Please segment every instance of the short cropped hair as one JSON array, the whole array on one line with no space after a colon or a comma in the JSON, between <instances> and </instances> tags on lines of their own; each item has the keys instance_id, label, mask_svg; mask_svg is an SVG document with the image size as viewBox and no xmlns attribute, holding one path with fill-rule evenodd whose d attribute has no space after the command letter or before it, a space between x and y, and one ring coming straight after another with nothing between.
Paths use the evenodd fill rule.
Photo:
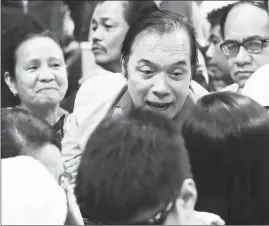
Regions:
<instances>
[{"instance_id":1,"label":"short cropped hair","mask_svg":"<svg viewBox=\"0 0 269 226\"><path fill-rule=\"evenodd\" d=\"M227 5L218 9L214 10L212 10L209 14L208 12L207 18L212 27L220 25L221 23L225 18L230 9L233 5L234 4L230 4L228 5Z\"/></svg>"},{"instance_id":2,"label":"short cropped hair","mask_svg":"<svg viewBox=\"0 0 269 226\"><path fill-rule=\"evenodd\" d=\"M228 8L228 9L225 14L220 24L221 30L221 34L224 40L224 35L225 25L227 18L229 14L232 10L235 7L239 6L243 4L250 4L255 6L261 9L266 10L267 14L268 12L268 4L266 4L266 1L252 1L246 0L242 0L236 3L231 4ZM236 21L235 22L236 24Z\"/></svg>"},{"instance_id":3,"label":"short cropped hair","mask_svg":"<svg viewBox=\"0 0 269 226\"><path fill-rule=\"evenodd\" d=\"M184 180L192 177L187 153L180 137L170 121L162 116L146 111L134 110L127 115L118 117L104 121L88 141L83 154L76 181L75 194L83 216L91 222L95 224L99 222L103 224L126 224L141 211L149 210L167 204L180 190Z\"/></svg>"},{"instance_id":4,"label":"short cropped hair","mask_svg":"<svg viewBox=\"0 0 269 226\"><path fill-rule=\"evenodd\" d=\"M15 157L21 155L29 155L31 156L35 154L30 152L30 150L34 150L42 147L47 144L51 144L54 145L61 150L61 142L59 137L54 129L46 122L34 116L28 112L24 110L15 107L13 108L7 108L1 109L1 158L6 158Z\"/></svg>"},{"instance_id":5,"label":"short cropped hair","mask_svg":"<svg viewBox=\"0 0 269 226\"><path fill-rule=\"evenodd\" d=\"M220 93L213 93L203 97L197 103L193 110L183 123L182 132L186 147L189 153L194 178L199 196L196 206L196 210L210 212L217 214L229 225L264 224L268 223L269 195L269 115L265 109L253 100L237 93L222 92Z\"/></svg>"},{"instance_id":6,"label":"short cropped hair","mask_svg":"<svg viewBox=\"0 0 269 226\"><path fill-rule=\"evenodd\" d=\"M130 27L136 20L137 20L141 17L148 15L148 14L157 10L158 10L158 8L156 4L153 0L141 1L136 1L130 0L128 1L123 1L123 6L124 10L123 15L124 18ZM99 2L98 0L96 6L106 1L104 0L100 0Z\"/></svg>"},{"instance_id":7,"label":"short cropped hair","mask_svg":"<svg viewBox=\"0 0 269 226\"><path fill-rule=\"evenodd\" d=\"M198 60L196 41L196 34L195 30L190 21L186 17L167 11L159 10L152 13L147 15L148 16L141 17L130 27L126 35L122 45L121 52L121 57L124 63L123 65L127 70L127 64L133 48L134 43L136 42L139 35L146 31L155 32L161 35L173 32L181 29L185 29L189 37L190 49L191 54L190 59L192 67L192 74L194 76Z\"/></svg>"}]
</instances>

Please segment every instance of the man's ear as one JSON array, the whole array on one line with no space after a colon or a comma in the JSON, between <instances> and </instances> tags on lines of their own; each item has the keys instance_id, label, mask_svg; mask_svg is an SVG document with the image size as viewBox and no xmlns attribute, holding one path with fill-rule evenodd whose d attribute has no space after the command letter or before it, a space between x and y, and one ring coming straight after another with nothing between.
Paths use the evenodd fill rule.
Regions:
<instances>
[{"instance_id":1,"label":"man's ear","mask_svg":"<svg viewBox=\"0 0 269 226\"><path fill-rule=\"evenodd\" d=\"M13 94L15 96L18 94L16 86L15 79L11 76L9 72L5 72L4 74L4 78L5 82L9 88L10 90Z\"/></svg>"},{"instance_id":2,"label":"man's ear","mask_svg":"<svg viewBox=\"0 0 269 226\"><path fill-rule=\"evenodd\" d=\"M181 188L180 193L176 202L176 208L180 225L188 224L189 221L190 223L192 216L193 218L194 209L197 199L197 192L195 182L191 179L185 179L183 183Z\"/></svg>"}]
</instances>

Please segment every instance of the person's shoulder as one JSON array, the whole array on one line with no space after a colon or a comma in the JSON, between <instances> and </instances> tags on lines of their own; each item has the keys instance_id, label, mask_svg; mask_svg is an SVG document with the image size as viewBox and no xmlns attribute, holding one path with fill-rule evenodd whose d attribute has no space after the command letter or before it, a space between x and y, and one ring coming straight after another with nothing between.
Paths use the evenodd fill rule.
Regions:
<instances>
[{"instance_id":1,"label":"person's shoulder","mask_svg":"<svg viewBox=\"0 0 269 226\"><path fill-rule=\"evenodd\" d=\"M78 91L75 102L75 108L79 106L86 105L89 103L89 100L97 99L95 100L101 102L105 100L106 100L112 96L120 90L126 85L126 79L120 74L116 74L116 73L113 75L103 74L99 74L88 78L82 85Z\"/></svg>"},{"instance_id":2,"label":"person's shoulder","mask_svg":"<svg viewBox=\"0 0 269 226\"><path fill-rule=\"evenodd\" d=\"M269 91L268 87L269 81L269 64L266 64L258 69L248 80L242 90L242 94L247 96L253 99L263 106L269 106Z\"/></svg>"},{"instance_id":3,"label":"person's shoulder","mask_svg":"<svg viewBox=\"0 0 269 226\"><path fill-rule=\"evenodd\" d=\"M195 100L199 99L204 96L208 94L209 94L209 92L199 84L193 80L192 80L190 84L190 92Z\"/></svg>"}]
</instances>

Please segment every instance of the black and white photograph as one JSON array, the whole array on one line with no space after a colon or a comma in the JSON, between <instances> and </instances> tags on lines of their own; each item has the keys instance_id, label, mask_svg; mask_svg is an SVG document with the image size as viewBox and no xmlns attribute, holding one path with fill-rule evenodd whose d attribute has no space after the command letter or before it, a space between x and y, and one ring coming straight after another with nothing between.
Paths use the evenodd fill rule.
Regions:
<instances>
[{"instance_id":1,"label":"black and white photograph","mask_svg":"<svg viewBox=\"0 0 269 226\"><path fill-rule=\"evenodd\" d=\"M212 1L131 0L127 1L67 0L1 0L1 208L1 225L269 225L269 13L268 0Z\"/></svg>"}]
</instances>

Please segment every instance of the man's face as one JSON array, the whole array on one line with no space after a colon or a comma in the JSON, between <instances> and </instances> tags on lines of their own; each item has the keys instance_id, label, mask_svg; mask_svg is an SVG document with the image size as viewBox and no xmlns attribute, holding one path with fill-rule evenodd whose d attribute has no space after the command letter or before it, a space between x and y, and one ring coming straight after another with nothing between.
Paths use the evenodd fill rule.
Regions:
<instances>
[{"instance_id":1,"label":"man's face","mask_svg":"<svg viewBox=\"0 0 269 226\"><path fill-rule=\"evenodd\" d=\"M91 29L92 49L95 59L96 63L110 70L114 70L116 64L120 69L120 53L121 45L128 30L129 26L125 20L123 16L124 9L123 5L124 3L120 1L105 1L105 2L98 4L95 9L92 18L91 25Z\"/></svg>"},{"instance_id":2,"label":"man's face","mask_svg":"<svg viewBox=\"0 0 269 226\"><path fill-rule=\"evenodd\" d=\"M221 50L220 45L223 41L220 31L220 25L216 25L211 27L209 39L209 46L206 52L208 73L210 77L210 82L212 87L215 91L219 91L221 90L232 83L232 82L229 71L227 58Z\"/></svg>"},{"instance_id":3,"label":"man's face","mask_svg":"<svg viewBox=\"0 0 269 226\"><path fill-rule=\"evenodd\" d=\"M233 41L242 42L249 40L255 39L259 39L263 40L269 37L269 19L268 15L266 11L248 3L245 3L235 7L229 14L226 21L224 31L225 41L229 40ZM249 53L241 46L238 53L234 55L228 57L228 63L230 72L233 79L239 86L241 88L243 88L247 80L257 69L266 64L269 63L269 44L267 41L260 53Z\"/></svg>"},{"instance_id":4,"label":"man's face","mask_svg":"<svg viewBox=\"0 0 269 226\"><path fill-rule=\"evenodd\" d=\"M152 110L165 116L168 118L172 119L177 116L183 105L188 94L191 77L191 67L190 56L191 52L189 38L184 28L180 30L165 34L160 35L155 32L145 32L137 38L133 45L127 66L128 86L128 90L136 108Z\"/></svg>"}]
</instances>

